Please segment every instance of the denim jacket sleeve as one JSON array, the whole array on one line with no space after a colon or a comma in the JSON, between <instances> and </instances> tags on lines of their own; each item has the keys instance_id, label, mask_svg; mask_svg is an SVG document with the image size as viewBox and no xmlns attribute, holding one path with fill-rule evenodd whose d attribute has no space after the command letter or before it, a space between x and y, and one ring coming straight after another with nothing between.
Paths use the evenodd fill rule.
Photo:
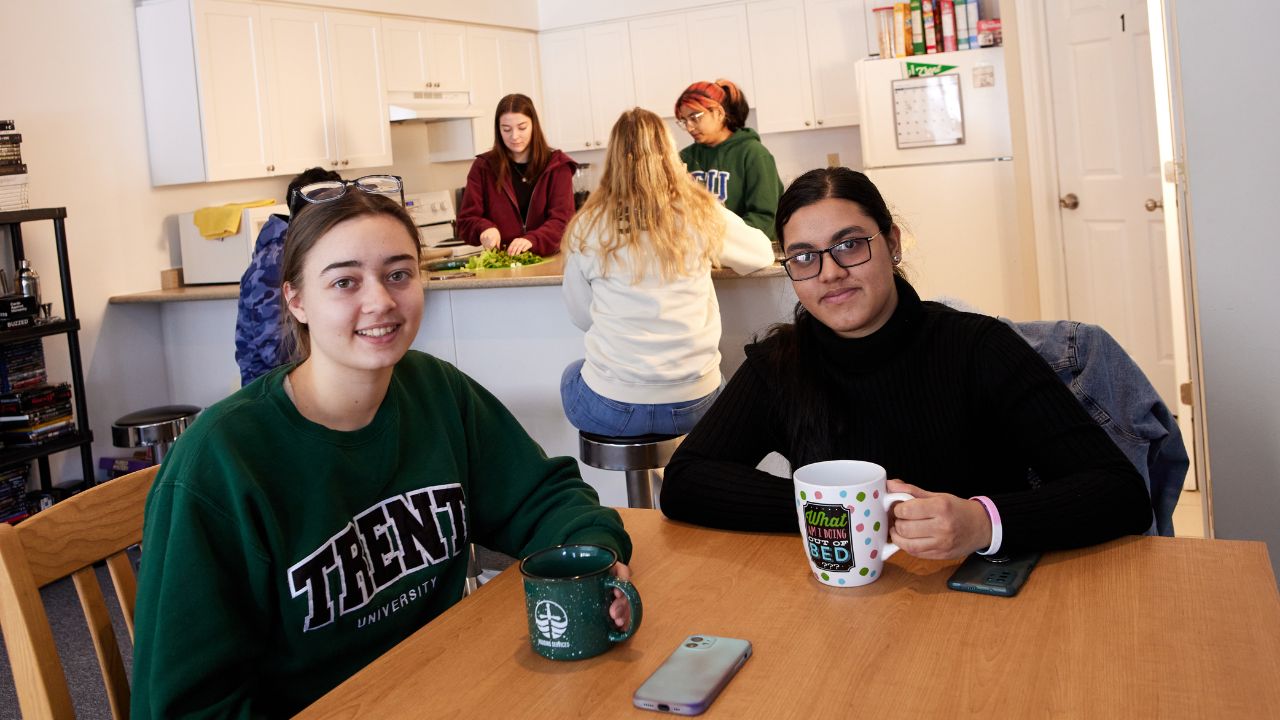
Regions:
<instances>
[{"instance_id":1,"label":"denim jacket sleeve","mask_svg":"<svg viewBox=\"0 0 1280 720\"><path fill-rule=\"evenodd\" d=\"M1146 534L1173 535L1172 517L1189 467L1189 461L1176 420L1139 367L1113 337L1101 327L1072 321L1044 321L1016 323L1003 319L1041 355L1089 413L1134 465L1146 481L1155 521Z\"/></svg>"}]
</instances>

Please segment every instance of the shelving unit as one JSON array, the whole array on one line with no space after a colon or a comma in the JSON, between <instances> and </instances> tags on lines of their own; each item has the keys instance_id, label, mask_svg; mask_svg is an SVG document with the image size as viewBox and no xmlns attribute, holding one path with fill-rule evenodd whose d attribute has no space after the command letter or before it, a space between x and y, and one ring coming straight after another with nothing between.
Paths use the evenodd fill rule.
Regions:
<instances>
[{"instance_id":1,"label":"shelving unit","mask_svg":"<svg viewBox=\"0 0 1280 720\"><path fill-rule=\"evenodd\" d=\"M82 361L78 335L80 324L75 312L65 229L66 208L59 207L0 212L0 227L6 228L12 250L13 266L17 268L25 256L21 224L48 220L53 222L62 304L63 318L50 322L10 331L0 330L0 345L38 338L60 335L66 335L71 373L72 399L77 432L39 445L0 448L0 467L36 459L38 464L41 490L47 493L53 489L48 457L52 454L79 449L85 487L95 485L95 473L91 445L94 437L89 429Z\"/></svg>"}]
</instances>

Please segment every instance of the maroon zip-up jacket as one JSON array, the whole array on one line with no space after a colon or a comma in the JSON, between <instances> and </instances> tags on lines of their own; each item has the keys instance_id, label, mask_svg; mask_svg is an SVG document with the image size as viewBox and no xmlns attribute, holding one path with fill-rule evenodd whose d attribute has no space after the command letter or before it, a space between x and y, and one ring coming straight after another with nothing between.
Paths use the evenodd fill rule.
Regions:
<instances>
[{"instance_id":1,"label":"maroon zip-up jacket","mask_svg":"<svg viewBox=\"0 0 1280 720\"><path fill-rule=\"evenodd\" d=\"M567 223L575 212L571 177L578 164L562 151L554 150L546 167L535 183L526 218L521 218L511 178L502 189L496 187L496 178L489 163L492 150L477 156L469 172L460 210L457 215L457 237L468 244L480 245L480 233L495 226L501 234L501 247L506 248L516 237L526 237L532 244L531 251L540 256L548 256L559 252L561 239Z\"/></svg>"}]
</instances>

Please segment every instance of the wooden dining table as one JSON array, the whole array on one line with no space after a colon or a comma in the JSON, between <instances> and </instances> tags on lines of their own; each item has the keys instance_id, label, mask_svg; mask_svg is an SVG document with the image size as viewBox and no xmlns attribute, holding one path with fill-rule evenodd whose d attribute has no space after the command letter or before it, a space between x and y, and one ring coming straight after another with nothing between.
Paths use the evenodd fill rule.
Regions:
<instances>
[{"instance_id":1,"label":"wooden dining table","mask_svg":"<svg viewBox=\"0 0 1280 720\"><path fill-rule=\"evenodd\" d=\"M1280 718L1280 597L1264 543L1256 542L1132 536L1090 548L1046 553L1017 597L1006 598L951 591L945 583L958 561L929 561L898 553L887 562L881 578L867 587L839 588L822 585L811 576L799 536L713 530L671 521L655 510L619 510L634 543L633 580L643 599L643 624L633 638L592 659L573 661L545 660L530 648L521 575L514 565L306 709L302 718L645 718L660 714L632 707L632 693L689 634L747 638L755 652L704 715L710 718Z\"/></svg>"}]
</instances>

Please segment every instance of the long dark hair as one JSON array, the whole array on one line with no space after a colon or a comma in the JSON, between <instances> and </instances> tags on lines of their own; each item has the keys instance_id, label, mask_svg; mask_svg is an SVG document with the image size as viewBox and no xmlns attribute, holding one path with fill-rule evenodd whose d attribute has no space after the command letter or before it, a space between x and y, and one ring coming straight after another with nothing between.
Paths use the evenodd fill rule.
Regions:
<instances>
[{"instance_id":1,"label":"long dark hair","mask_svg":"<svg viewBox=\"0 0 1280 720\"><path fill-rule=\"evenodd\" d=\"M788 458L794 467L831 458L834 448L833 439L848 434L842 414L832 412L830 389L832 380L820 358L815 335L821 324L797 301L792 322L772 325L758 346L779 392L783 420L795 457ZM776 237L785 249L785 226L797 211L830 197L854 202L873 220L887 241L893 226L893 217L879 190L865 174L843 167L810 170L798 178L787 188L779 200L775 221ZM900 266L894 265L894 275L904 277Z\"/></svg>"},{"instance_id":2,"label":"long dark hair","mask_svg":"<svg viewBox=\"0 0 1280 720\"><path fill-rule=\"evenodd\" d=\"M531 98L519 93L506 95L498 102L494 116L494 145L489 157L489 163L499 189L504 187L510 175L509 165L511 154L503 140L501 130L501 118L504 114L513 113L524 115L530 119L531 123L528 163L525 178L532 180L539 178L549 162L552 152L543 133L538 116Z\"/></svg>"},{"instance_id":3,"label":"long dark hair","mask_svg":"<svg viewBox=\"0 0 1280 720\"><path fill-rule=\"evenodd\" d=\"M289 225L285 236L281 266L281 281L288 284L296 290L301 290L303 283L303 267L309 253L319 240L341 222L366 215L387 215L400 222L405 228L419 258L421 252L417 226L405 209L394 199L348 187L345 194L336 200L317 204L306 203ZM282 355L288 362L301 362L310 355L309 330L305 324L299 323L289 310L288 301L282 287L280 294L282 333Z\"/></svg>"}]
</instances>

